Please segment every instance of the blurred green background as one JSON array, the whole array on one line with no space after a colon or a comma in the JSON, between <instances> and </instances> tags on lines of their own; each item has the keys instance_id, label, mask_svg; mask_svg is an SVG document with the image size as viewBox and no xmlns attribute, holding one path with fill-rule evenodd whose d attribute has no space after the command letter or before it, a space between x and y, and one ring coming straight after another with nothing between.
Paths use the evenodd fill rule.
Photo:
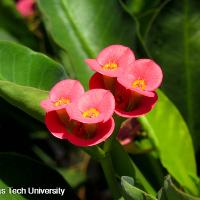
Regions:
<instances>
[{"instance_id":1,"label":"blurred green background","mask_svg":"<svg viewBox=\"0 0 200 200\"><path fill-rule=\"evenodd\" d=\"M13 186L19 187L19 183L48 185L48 182L36 178L44 173L49 178L48 170L52 170L55 175L50 178L49 182L62 185L70 188L67 195L76 194L80 199L97 200L103 200L112 199L100 165L81 149L75 147L68 142L57 139L50 135L43 123L44 114L39 105L40 100L47 96L48 90L58 81L68 77L80 80L87 90L88 88L88 81L93 72L84 63L84 58L95 58L102 49L111 44L121 44L131 47L137 58L150 58L156 61L164 71L164 79L161 89L163 93L159 92L159 102L154 111L139 120L141 129L136 134L135 140L128 146L124 147L126 151L153 188L157 191L163 186L164 177L169 173L174 178L178 188L194 195L198 195L200 167L200 122L199 118L200 108L200 97L199 93L200 83L199 75L200 71L199 63L200 43L200 1L196 0L108 0L36 0L35 15L28 17L22 17L17 11L15 6L17 1L11 0L0 0L0 6L0 132L1 136L0 143L0 187ZM126 174L127 168L118 168L120 162L115 151L112 156L118 176L131 174ZM29 157L33 160L42 164L36 167L29 163ZM44 197L26 197L22 196L15 199L39 199ZM194 199L191 197L172 197L176 199ZM19 180L16 174L28 179ZM0 199L12 198L0 195ZM65 199L76 199L74 195ZM24 172L24 165L29 172ZM171 196L167 198L173 200Z\"/></svg>"}]
</instances>

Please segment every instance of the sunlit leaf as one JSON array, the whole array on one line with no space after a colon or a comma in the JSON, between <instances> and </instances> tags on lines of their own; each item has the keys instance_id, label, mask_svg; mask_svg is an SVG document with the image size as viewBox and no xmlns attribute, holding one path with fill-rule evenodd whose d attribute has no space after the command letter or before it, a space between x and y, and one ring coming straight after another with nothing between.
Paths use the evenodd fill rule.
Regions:
<instances>
[{"instance_id":1,"label":"sunlit leaf","mask_svg":"<svg viewBox=\"0 0 200 200\"><path fill-rule=\"evenodd\" d=\"M57 63L50 59L46 56L42 54L36 53L25 47L13 43L2 41L0 43L0 96L13 105L21 109L29 114L34 117L42 120L44 114L42 110L39 105L40 101L47 96L47 92L54 84L60 80L64 79L66 77L63 68Z\"/></svg>"},{"instance_id":2,"label":"sunlit leaf","mask_svg":"<svg viewBox=\"0 0 200 200\"><path fill-rule=\"evenodd\" d=\"M140 120L150 135L154 142L158 150L162 164L175 179L183 186L196 195L199 192L195 183L190 176L196 177L196 166L193 147L191 138L187 126L178 110L176 108L170 101L163 93L159 91L159 99L157 104L153 110L148 114L144 117L140 118Z\"/></svg>"},{"instance_id":3,"label":"sunlit leaf","mask_svg":"<svg viewBox=\"0 0 200 200\"><path fill-rule=\"evenodd\" d=\"M200 200L200 198L193 196L190 195L185 193L181 190L175 186L170 177L171 176L167 176L164 182L164 184L163 188L159 191L158 196L158 200Z\"/></svg>"},{"instance_id":4,"label":"sunlit leaf","mask_svg":"<svg viewBox=\"0 0 200 200\"><path fill-rule=\"evenodd\" d=\"M91 74L91 72L84 62L85 58L95 57L101 49L111 44L121 43L122 44L131 46L134 42L134 26L128 15L122 9L117 1L113 0L101 0L103 1L95 0L83 0L79 1L75 0L72 1L68 0L38 0L39 7L43 15L46 26L56 43L65 50L73 67L77 79L78 79L83 83L85 87L88 87L88 79Z\"/></svg>"}]
</instances>

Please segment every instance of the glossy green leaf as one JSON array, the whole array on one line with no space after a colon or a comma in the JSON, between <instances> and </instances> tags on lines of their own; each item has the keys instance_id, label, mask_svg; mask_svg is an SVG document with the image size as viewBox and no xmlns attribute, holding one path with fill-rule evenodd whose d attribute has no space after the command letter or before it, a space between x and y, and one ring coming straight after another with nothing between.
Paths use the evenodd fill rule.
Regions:
<instances>
[{"instance_id":1,"label":"glossy green leaf","mask_svg":"<svg viewBox=\"0 0 200 200\"><path fill-rule=\"evenodd\" d=\"M82 173L84 172L77 169L71 168L70 169L62 168L63 169L58 169L59 171L63 176L69 183L73 188L79 187L78 186L86 181L86 177L85 173Z\"/></svg>"},{"instance_id":2,"label":"glossy green leaf","mask_svg":"<svg viewBox=\"0 0 200 200\"><path fill-rule=\"evenodd\" d=\"M196 177L196 166L193 147L192 142L187 126L178 110L176 108L170 101L163 93L159 91L159 99L157 104L153 110L148 114L144 117L141 117L140 120L150 135L154 142L159 152L161 161L163 165L174 178L184 187L188 189L191 193L197 194L198 190L196 185L194 181L192 180L191 176Z\"/></svg>"},{"instance_id":3,"label":"glossy green leaf","mask_svg":"<svg viewBox=\"0 0 200 200\"><path fill-rule=\"evenodd\" d=\"M59 173L52 169L29 158L15 154L1 153L0 156L0 191L5 188L5 194L0 194L0 199L5 200L9 200L13 199L18 200L35 200L62 199L69 199L78 200L78 199L72 189ZM64 195L62 196L58 194L45 195L29 194L28 188L33 188L38 189L36 188L50 189L54 189L58 188L65 189ZM26 194L9 194L9 187L18 188L23 188L26 190Z\"/></svg>"},{"instance_id":4,"label":"glossy green leaf","mask_svg":"<svg viewBox=\"0 0 200 200\"><path fill-rule=\"evenodd\" d=\"M10 33L5 30L1 28L0 29L0 40L3 40L16 42L16 38L13 37Z\"/></svg>"},{"instance_id":5,"label":"glossy green leaf","mask_svg":"<svg viewBox=\"0 0 200 200\"><path fill-rule=\"evenodd\" d=\"M28 26L26 23L26 22L23 17L21 17L19 13L16 10L15 6L15 2L6 2L5 0L1 0L0 3L0 27L10 34L11 36L15 38L23 44L28 46L32 48L33 49L37 49L39 48L39 44L35 35L30 31Z\"/></svg>"},{"instance_id":6,"label":"glossy green leaf","mask_svg":"<svg viewBox=\"0 0 200 200\"><path fill-rule=\"evenodd\" d=\"M155 195L155 191L145 178L137 167L133 162L126 152L124 151L122 146L116 141L113 141L113 145L111 150L111 154L113 165L114 168L118 176L129 176L135 179L135 185L140 188L153 195Z\"/></svg>"},{"instance_id":7,"label":"glossy green leaf","mask_svg":"<svg viewBox=\"0 0 200 200\"><path fill-rule=\"evenodd\" d=\"M200 198L196 197L190 195L185 193L181 190L175 186L170 177L171 176L167 176L164 182L164 184L163 188L159 191L158 196L158 200L200 200Z\"/></svg>"},{"instance_id":8,"label":"glossy green leaf","mask_svg":"<svg viewBox=\"0 0 200 200\"><path fill-rule=\"evenodd\" d=\"M158 193L158 197L157 198L153 197L145 192L136 187L135 186L134 179L130 177L126 176L122 176L121 178L121 182L124 193L124 196L126 200L200 200L200 198L198 197L192 196L184 192L176 186L175 185L172 181L170 176L168 176L165 178L164 185Z\"/></svg>"},{"instance_id":9,"label":"glossy green leaf","mask_svg":"<svg viewBox=\"0 0 200 200\"><path fill-rule=\"evenodd\" d=\"M126 176L122 176L121 179L121 183L124 194L125 195L123 195L126 200L155 200L157 199L152 196L148 194L134 186L134 179L130 177Z\"/></svg>"},{"instance_id":10,"label":"glossy green leaf","mask_svg":"<svg viewBox=\"0 0 200 200\"><path fill-rule=\"evenodd\" d=\"M38 103L47 96L47 92L54 84L60 80L65 78L65 74L62 67L57 63L42 54L36 53L25 47L13 43L2 41L0 43L0 96L13 105L21 109L32 116L41 120L44 114Z\"/></svg>"},{"instance_id":11,"label":"glossy green leaf","mask_svg":"<svg viewBox=\"0 0 200 200\"><path fill-rule=\"evenodd\" d=\"M164 76L163 89L165 92L173 101L180 110L188 124L192 134L194 143L196 148L200 145L199 140L200 139L199 134L200 126L199 119L199 115L196 111L200 109L200 97L198 94L198 90L200 86L199 76L198 78L199 70L198 53L200 49L200 36L199 31L200 19L199 21L200 2L195 0L174 1L170 0L166 0L158 4L154 9L150 9L147 7L139 14L134 12L131 6L127 2L122 4L126 11L132 15L136 21L138 37L147 55L155 59L162 67L164 71ZM144 24L143 17L139 17L144 13L152 13L152 16L147 19L148 23ZM131 4L137 5L135 0L130 0Z\"/></svg>"},{"instance_id":12,"label":"glossy green leaf","mask_svg":"<svg viewBox=\"0 0 200 200\"><path fill-rule=\"evenodd\" d=\"M128 15L122 9L117 1L113 0L80 0L82 1L74 0L73 1L67 0L38 0L39 9L40 9L43 15L46 26L56 43L66 51L69 57L69 59L73 67L76 76L87 88L88 79L91 74L91 72L84 62L85 58L95 57L101 49L111 44L120 43L126 45L132 45L134 42L134 26Z\"/></svg>"},{"instance_id":13,"label":"glossy green leaf","mask_svg":"<svg viewBox=\"0 0 200 200\"><path fill-rule=\"evenodd\" d=\"M148 35L145 41L147 47L152 57L163 67L164 75L163 90L175 103L180 110L188 124L192 134L195 146L199 146L200 135L199 133L200 129L199 114L197 111L200 109L200 96L198 92L200 86L199 75L200 71L199 66L199 62L200 40L199 25L200 27L200 2L195 0L185 0L183 1L170 1L160 13L152 25Z\"/></svg>"},{"instance_id":14,"label":"glossy green leaf","mask_svg":"<svg viewBox=\"0 0 200 200\"><path fill-rule=\"evenodd\" d=\"M23 86L7 81L1 81L0 79L0 96L10 103L11 104L17 107L30 115L35 118L41 121L45 120L44 119L44 113L40 106L40 101L44 99L48 96L48 92L44 90L42 90L35 88L31 87Z\"/></svg>"}]
</instances>

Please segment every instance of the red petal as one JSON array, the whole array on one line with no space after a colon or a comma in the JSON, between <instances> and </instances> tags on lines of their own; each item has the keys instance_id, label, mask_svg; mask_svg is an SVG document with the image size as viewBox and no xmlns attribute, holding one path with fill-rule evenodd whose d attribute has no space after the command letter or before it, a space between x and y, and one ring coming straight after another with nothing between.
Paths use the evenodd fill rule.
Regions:
<instances>
[{"instance_id":1,"label":"red petal","mask_svg":"<svg viewBox=\"0 0 200 200\"><path fill-rule=\"evenodd\" d=\"M47 112L45 118L45 123L50 132L56 137L62 139L67 139L67 135L70 134L66 129L64 125L59 118L56 112L57 111L53 111L51 112Z\"/></svg>"},{"instance_id":2,"label":"red petal","mask_svg":"<svg viewBox=\"0 0 200 200\"><path fill-rule=\"evenodd\" d=\"M100 88L105 89L103 78L103 75L99 73L95 73L90 79L89 84L89 88L92 89L96 89Z\"/></svg>"},{"instance_id":3,"label":"red petal","mask_svg":"<svg viewBox=\"0 0 200 200\"><path fill-rule=\"evenodd\" d=\"M114 121L112 118L107 121L104 123L99 123L94 137L92 138L87 139L79 137L75 134L71 133L67 131L64 125L59 119L58 115L54 111L46 114L45 122L47 127L52 134L56 137L62 139L66 139L73 144L79 146L90 146L98 144L106 140L112 133L114 129Z\"/></svg>"},{"instance_id":4,"label":"red petal","mask_svg":"<svg viewBox=\"0 0 200 200\"><path fill-rule=\"evenodd\" d=\"M89 139L78 138L76 135L72 135L72 134L68 136L68 140L75 145L80 146L91 146L96 145L100 143L105 141L113 132L114 128L114 122L113 118L110 118L109 120L103 123L98 123L98 127L94 137Z\"/></svg>"},{"instance_id":5,"label":"red petal","mask_svg":"<svg viewBox=\"0 0 200 200\"><path fill-rule=\"evenodd\" d=\"M123 109L119 107L116 107L115 112L120 116L128 118L138 117L144 115L152 110L154 106L157 101L158 97L156 93L155 92L155 96L153 97L149 97L143 96L143 99L142 97L141 101L138 106L134 109L130 111L126 111Z\"/></svg>"}]
</instances>

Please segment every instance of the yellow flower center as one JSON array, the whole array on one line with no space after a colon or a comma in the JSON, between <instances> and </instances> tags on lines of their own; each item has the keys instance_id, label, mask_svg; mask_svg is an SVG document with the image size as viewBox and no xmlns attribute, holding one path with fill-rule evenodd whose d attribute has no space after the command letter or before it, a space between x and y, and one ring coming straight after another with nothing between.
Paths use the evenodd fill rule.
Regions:
<instances>
[{"instance_id":1,"label":"yellow flower center","mask_svg":"<svg viewBox=\"0 0 200 200\"><path fill-rule=\"evenodd\" d=\"M70 99L68 98L60 98L60 99L53 103L53 105L57 107L58 106L64 105L65 104L66 105L70 103Z\"/></svg>"},{"instance_id":2,"label":"yellow flower center","mask_svg":"<svg viewBox=\"0 0 200 200\"><path fill-rule=\"evenodd\" d=\"M139 79L135 80L132 84L133 89L134 88L138 88L142 90L144 90L146 88L146 84L144 80L142 79Z\"/></svg>"},{"instance_id":3,"label":"yellow flower center","mask_svg":"<svg viewBox=\"0 0 200 200\"><path fill-rule=\"evenodd\" d=\"M115 62L114 62L109 62L101 67L105 70L114 70L119 67L118 66Z\"/></svg>"},{"instance_id":4,"label":"yellow flower center","mask_svg":"<svg viewBox=\"0 0 200 200\"><path fill-rule=\"evenodd\" d=\"M87 110L82 113L83 117L86 118L94 118L98 116L100 114L99 111L94 108L91 108Z\"/></svg>"}]
</instances>

